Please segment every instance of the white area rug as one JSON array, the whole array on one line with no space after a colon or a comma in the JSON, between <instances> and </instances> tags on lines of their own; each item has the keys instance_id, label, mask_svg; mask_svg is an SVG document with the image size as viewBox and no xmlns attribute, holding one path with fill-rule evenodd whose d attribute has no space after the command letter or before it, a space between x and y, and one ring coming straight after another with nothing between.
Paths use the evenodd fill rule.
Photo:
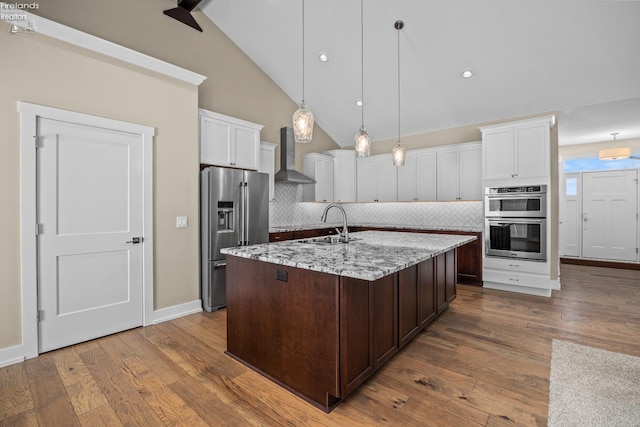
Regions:
<instances>
[{"instance_id":1,"label":"white area rug","mask_svg":"<svg viewBox=\"0 0 640 427\"><path fill-rule=\"evenodd\" d=\"M640 358L553 339L552 347L548 425L552 427L581 426L640 426Z\"/></svg>"}]
</instances>

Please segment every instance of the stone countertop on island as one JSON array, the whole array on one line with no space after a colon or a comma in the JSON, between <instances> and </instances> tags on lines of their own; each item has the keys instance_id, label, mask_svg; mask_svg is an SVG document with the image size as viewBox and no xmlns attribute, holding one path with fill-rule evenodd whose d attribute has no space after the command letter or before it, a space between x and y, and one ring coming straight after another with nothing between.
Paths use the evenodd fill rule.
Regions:
<instances>
[{"instance_id":1,"label":"stone countertop on island","mask_svg":"<svg viewBox=\"0 0 640 427\"><path fill-rule=\"evenodd\" d=\"M454 231L477 232L482 232L484 229L477 227L453 226L425 225L389 224L379 223L350 223L348 227L363 227L380 228L403 229L428 230L439 231ZM342 228L343 222L332 222L330 223L321 223L307 224L291 225L273 226L269 228L269 232L272 233L294 231L314 229L335 228Z\"/></svg>"},{"instance_id":2,"label":"stone countertop on island","mask_svg":"<svg viewBox=\"0 0 640 427\"><path fill-rule=\"evenodd\" d=\"M329 244L304 243L300 240L294 240L221 249L221 252L229 255L252 259L304 269L360 279L373 281L426 260L475 240L476 236L382 231L350 232L350 241L347 245L343 243Z\"/></svg>"}]
</instances>

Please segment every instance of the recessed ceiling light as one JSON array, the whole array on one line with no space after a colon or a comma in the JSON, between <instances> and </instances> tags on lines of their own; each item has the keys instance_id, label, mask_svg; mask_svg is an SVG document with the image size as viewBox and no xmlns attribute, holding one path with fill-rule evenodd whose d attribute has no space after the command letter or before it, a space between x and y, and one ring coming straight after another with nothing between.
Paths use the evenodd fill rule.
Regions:
<instances>
[{"instance_id":1,"label":"recessed ceiling light","mask_svg":"<svg viewBox=\"0 0 640 427\"><path fill-rule=\"evenodd\" d=\"M471 78L474 74L475 73L471 70L469 69L465 69L461 74L462 77L465 78Z\"/></svg>"},{"instance_id":2,"label":"recessed ceiling light","mask_svg":"<svg viewBox=\"0 0 640 427\"><path fill-rule=\"evenodd\" d=\"M362 107L363 105L363 101L361 100L356 100L355 104L359 107Z\"/></svg>"},{"instance_id":3,"label":"recessed ceiling light","mask_svg":"<svg viewBox=\"0 0 640 427\"><path fill-rule=\"evenodd\" d=\"M327 62L329 59L327 54L325 53L320 53L318 57L321 62Z\"/></svg>"}]
</instances>

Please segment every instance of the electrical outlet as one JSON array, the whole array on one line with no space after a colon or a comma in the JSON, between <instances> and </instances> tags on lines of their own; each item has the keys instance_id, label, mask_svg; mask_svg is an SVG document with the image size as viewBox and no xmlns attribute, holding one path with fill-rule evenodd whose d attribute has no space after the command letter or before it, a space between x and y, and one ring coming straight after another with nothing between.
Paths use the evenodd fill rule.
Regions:
<instances>
[{"instance_id":1,"label":"electrical outlet","mask_svg":"<svg viewBox=\"0 0 640 427\"><path fill-rule=\"evenodd\" d=\"M177 216L176 219L176 227L179 228L188 227L188 217L186 216Z\"/></svg>"}]
</instances>

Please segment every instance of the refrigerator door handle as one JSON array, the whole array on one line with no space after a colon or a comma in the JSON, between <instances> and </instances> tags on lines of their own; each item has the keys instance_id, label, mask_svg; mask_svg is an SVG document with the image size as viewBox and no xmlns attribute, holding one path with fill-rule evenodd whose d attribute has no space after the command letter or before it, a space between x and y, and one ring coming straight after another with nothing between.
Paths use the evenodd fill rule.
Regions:
<instances>
[{"instance_id":1,"label":"refrigerator door handle","mask_svg":"<svg viewBox=\"0 0 640 427\"><path fill-rule=\"evenodd\" d=\"M239 228L238 233L238 245L241 246L243 245L244 235L245 231L244 230L244 219L243 219L246 215L244 203L244 195L245 191L244 186L244 182L240 182L239 187L239 214L237 223Z\"/></svg>"},{"instance_id":2,"label":"refrigerator door handle","mask_svg":"<svg viewBox=\"0 0 640 427\"><path fill-rule=\"evenodd\" d=\"M243 238L244 242L243 245L249 245L249 226L250 228L249 219L250 206L249 202L250 198L249 197L249 189L248 184L246 181L244 184L245 189L244 194L244 204L245 214L244 218L245 224L243 228L244 232L244 236Z\"/></svg>"}]
</instances>

